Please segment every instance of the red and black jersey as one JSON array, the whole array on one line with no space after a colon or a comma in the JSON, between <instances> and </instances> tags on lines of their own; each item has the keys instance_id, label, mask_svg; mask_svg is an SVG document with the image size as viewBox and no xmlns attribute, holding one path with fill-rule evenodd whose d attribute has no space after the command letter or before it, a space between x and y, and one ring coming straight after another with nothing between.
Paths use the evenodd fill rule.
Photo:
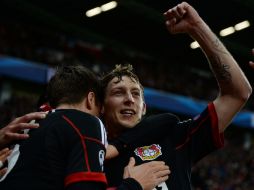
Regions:
<instances>
[{"instance_id":1,"label":"red and black jersey","mask_svg":"<svg viewBox=\"0 0 254 190\"><path fill-rule=\"evenodd\" d=\"M160 184L156 189L161 190L186 190L191 189L191 169L192 165L213 151L223 146L223 134L219 134L217 115L213 104L211 103L201 114L192 119L183 121L179 121L177 117L171 114L161 114L144 118L139 124L122 135L117 139L112 141L120 151L120 155L112 160L107 160L104 164L109 186L117 186L121 181L121 175L131 156L135 158L137 165L154 160L163 161L170 167L171 173L168 180L164 183Z\"/></svg>"},{"instance_id":2,"label":"red and black jersey","mask_svg":"<svg viewBox=\"0 0 254 190\"><path fill-rule=\"evenodd\" d=\"M103 126L99 119L86 113L76 110L57 110L54 112L48 114L47 117L39 122L40 127L29 131L30 137L19 144L15 154L13 156L18 158L13 167L8 166L11 170L2 182L0 182L0 190L41 190L86 189L106 189L107 181L103 169L103 165L105 153L105 146L106 138ZM13 160L9 160L9 164L11 164Z\"/></svg>"}]
</instances>

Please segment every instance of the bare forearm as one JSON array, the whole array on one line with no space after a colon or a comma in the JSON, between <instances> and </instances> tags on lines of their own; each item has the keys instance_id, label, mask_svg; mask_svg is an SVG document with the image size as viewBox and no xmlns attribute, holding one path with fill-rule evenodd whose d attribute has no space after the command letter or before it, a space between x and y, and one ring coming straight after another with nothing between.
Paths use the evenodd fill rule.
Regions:
<instances>
[{"instance_id":1,"label":"bare forearm","mask_svg":"<svg viewBox=\"0 0 254 190\"><path fill-rule=\"evenodd\" d=\"M216 36L204 22L200 22L198 27L193 30L191 36L196 40L197 40L208 59L211 69L218 83L219 88L219 92L218 96L214 101L214 103L218 118L218 123L220 132L223 132L226 128L231 122L233 118L244 105L248 99L252 91L251 87L247 79L242 71L233 57L218 38Z\"/></svg>"},{"instance_id":2,"label":"bare forearm","mask_svg":"<svg viewBox=\"0 0 254 190\"><path fill-rule=\"evenodd\" d=\"M198 23L198 27L194 28L191 35L195 40L197 40L208 59L211 68L215 76L217 81L220 88L220 95L228 95L245 100L249 97L251 90L250 84L241 70L233 57L221 42L205 23L201 21Z\"/></svg>"}]
</instances>

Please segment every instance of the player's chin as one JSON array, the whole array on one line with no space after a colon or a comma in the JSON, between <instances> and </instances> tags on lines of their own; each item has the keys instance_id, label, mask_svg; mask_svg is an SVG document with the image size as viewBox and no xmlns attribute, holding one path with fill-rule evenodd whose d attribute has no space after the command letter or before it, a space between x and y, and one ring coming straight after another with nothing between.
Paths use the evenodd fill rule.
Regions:
<instances>
[{"instance_id":1,"label":"player's chin","mask_svg":"<svg viewBox=\"0 0 254 190\"><path fill-rule=\"evenodd\" d=\"M136 120L132 119L124 119L120 121L120 124L125 128L131 128L135 127L135 126L138 122L138 120L134 119Z\"/></svg>"}]
</instances>

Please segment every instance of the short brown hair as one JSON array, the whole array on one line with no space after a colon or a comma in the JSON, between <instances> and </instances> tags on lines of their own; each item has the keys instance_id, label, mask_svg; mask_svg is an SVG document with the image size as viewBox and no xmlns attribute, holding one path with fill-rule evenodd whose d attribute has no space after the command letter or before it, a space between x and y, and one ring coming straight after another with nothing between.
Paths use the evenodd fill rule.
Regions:
<instances>
[{"instance_id":1,"label":"short brown hair","mask_svg":"<svg viewBox=\"0 0 254 190\"><path fill-rule=\"evenodd\" d=\"M115 82L117 83L121 81L123 76L125 76L129 77L132 81L138 83L140 87L142 92L142 96L144 100L144 89L142 85L139 80L138 76L134 73L132 65L128 64L123 65L119 64L120 65L116 65L114 69L108 73L103 76L102 79L101 83L103 94L104 92L104 98L105 96L106 89L109 83L113 78L117 77L119 79Z\"/></svg>"},{"instance_id":2,"label":"short brown hair","mask_svg":"<svg viewBox=\"0 0 254 190\"><path fill-rule=\"evenodd\" d=\"M47 89L47 94L50 105L54 108L59 105L63 103L73 104L80 103L85 96L91 91L95 93L96 97L96 102L99 103L101 102L101 88L100 81L95 74L83 65L70 65L58 67L55 74L49 82Z\"/></svg>"}]
</instances>

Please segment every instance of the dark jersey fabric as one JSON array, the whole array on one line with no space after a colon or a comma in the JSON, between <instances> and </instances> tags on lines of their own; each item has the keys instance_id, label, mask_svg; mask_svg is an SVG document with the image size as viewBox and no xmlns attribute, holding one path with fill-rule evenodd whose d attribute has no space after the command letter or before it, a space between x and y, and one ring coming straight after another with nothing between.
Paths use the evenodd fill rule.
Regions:
<instances>
[{"instance_id":1,"label":"dark jersey fabric","mask_svg":"<svg viewBox=\"0 0 254 190\"><path fill-rule=\"evenodd\" d=\"M159 115L146 118L140 122L137 132L134 127L130 132L126 131L132 140L131 134L140 140L140 143L133 138L133 141L136 147L132 147L130 140L125 149L122 149L119 156L111 160L107 160L104 165L109 186L117 186L121 181L121 175L131 156L135 158L137 165L154 160L163 161L170 166L171 173L169 178L166 182L159 185L156 189L165 190L187 190L191 189L191 185L190 181L191 175L191 169L192 165L213 151L223 146L223 133L219 134L217 115L213 104L211 103L201 114L192 119L180 122L170 114L159 114ZM127 139L126 135L123 139ZM147 131L146 127L150 128ZM142 135L142 128L144 133Z\"/></svg>"},{"instance_id":2,"label":"dark jersey fabric","mask_svg":"<svg viewBox=\"0 0 254 190\"><path fill-rule=\"evenodd\" d=\"M30 137L20 143L19 152L20 152L18 160L12 170L2 182L0 182L0 190L51 190L74 189L77 187L85 189L105 189L107 181L104 173L103 172L103 164L105 152L105 148L103 143L104 135L102 132L104 129L97 118L83 112L75 110L68 110L64 109L49 113L46 119L40 121L40 127L29 132Z\"/></svg>"}]
</instances>

